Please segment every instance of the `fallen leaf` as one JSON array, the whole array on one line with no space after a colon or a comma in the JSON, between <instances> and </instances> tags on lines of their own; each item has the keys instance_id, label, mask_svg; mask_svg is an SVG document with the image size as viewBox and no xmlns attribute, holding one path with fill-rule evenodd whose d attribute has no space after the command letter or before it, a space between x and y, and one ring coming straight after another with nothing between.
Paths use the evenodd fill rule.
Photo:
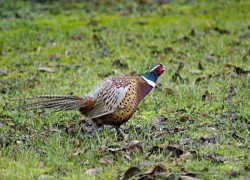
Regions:
<instances>
[{"instance_id":1,"label":"fallen leaf","mask_svg":"<svg viewBox=\"0 0 250 180\"><path fill-rule=\"evenodd\" d=\"M229 64L225 64L224 66L228 68L236 67L234 66L236 65Z\"/></svg>"},{"instance_id":2,"label":"fallen leaf","mask_svg":"<svg viewBox=\"0 0 250 180\"><path fill-rule=\"evenodd\" d=\"M203 180L201 179L189 176L181 176L180 175L179 180Z\"/></svg>"},{"instance_id":3,"label":"fallen leaf","mask_svg":"<svg viewBox=\"0 0 250 180\"><path fill-rule=\"evenodd\" d=\"M110 53L109 49L103 49L102 52L103 55L108 56Z\"/></svg>"},{"instance_id":4,"label":"fallen leaf","mask_svg":"<svg viewBox=\"0 0 250 180\"><path fill-rule=\"evenodd\" d=\"M246 74L250 73L250 71L248 70L244 70L243 68L235 66L234 69L234 71L237 72L235 73L239 75L242 74Z\"/></svg>"},{"instance_id":5,"label":"fallen leaf","mask_svg":"<svg viewBox=\"0 0 250 180\"><path fill-rule=\"evenodd\" d=\"M169 4L170 2L170 0L160 0L159 3L161 5L165 4Z\"/></svg>"},{"instance_id":6,"label":"fallen leaf","mask_svg":"<svg viewBox=\"0 0 250 180\"><path fill-rule=\"evenodd\" d=\"M142 154L143 153L143 149L142 146L141 146L138 144L134 145L132 145L125 149L124 150L128 151L130 156L134 157L136 153L137 154Z\"/></svg>"},{"instance_id":7,"label":"fallen leaf","mask_svg":"<svg viewBox=\"0 0 250 180\"><path fill-rule=\"evenodd\" d=\"M75 150L71 153L70 158L71 159L75 159L77 155L78 156L81 152L77 150Z\"/></svg>"},{"instance_id":8,"label":"fallen leaf","mask_svg":"<svg viewBox=\"0 0 250 180\"><path fill-rule=\"evenodd\" d=\"M198 74L202 71L200 70L190 70L190 73L194 74Z\"/></svg>"},{"instance_id":9,"label":"fallen leaf","mask_svg":"<svg viewBox=\"0 0 250 180\"><path fill-rule=\"evenodd\" d=\"M6 88L2 88L1 92L2 94L6 94L7 90Z\"/></svg>"},{"instance_id":10,"label":"fallen leaf","mask_svg":"<svg viewBox=\"0 0 250 180\"><path fill-rule=\"evenodd\" d=\"M116 147L112 148L114 147L109 147L108 150L110 152L113 154L115 154L117 152L126 150L126 148Z\"/></svg>"},{"instance_id":11,"label":"fallen leaf","mask_svg":"<svg viewBox=\"0 0 250 180\"><path fill-rule=\"evenodd\" d=\"M172 146L167 146L165 149L169 151L169 153L174 154L172 155L178 156L182 155L184 152L182 149Z\"/></svg>"},{"instance_id":12,"label":"fallen leaf","mask_svg":"<svg viewBox=\"0 0 250 180\"><path fill-rule=\"evenodd\" d=\"M143 148L138 144L134 144L136 145L129 145L131 146L120 148L122 147L109 147L108 150L109 151L114 155L117 153L115 152L121 152L119 151L128 152L130 156L134 156L134 154L139 153L143 153ZM132 142L135 143L137 142Z\"/></svg>"},{"instance_id":13,"label":"fallen leaf","mask_svg":"<svg viewBox=\"0 0 250 180\"><path fill-rule=\"evenodd\" d=\"M235 93L235 85L231 83L229 90L229 94L234 95Z\"/></svg>"},{"instance_id":14,"label":"fallen leaf","mask_svg":"<svg viewBox=\"0 0 250 180\"><path fill-rule=\"evenodd\" d=\"M239 75L243 74L247 74L250 73L250 71L248 70L244 70L243 68L230 64L225 64L224 66L228 68L234 68L234 72Z\"/></svg>"},{"instance_id":15,"label":"fallen leaf","mask_svg":"<svg viewBox=\"0 0 250 180\"><path fill-rule=\"evenodd\" d=\"M92 26L96 26L100 23L98 21L91 19L93 20L91 20L86 24Z\"/></svg>"},{"instance_id":16,"label":"fallen leaf","mask_svg":"<svg viewBox=\"0 0 250 180\"><path fill-rule=\"evenodd\" d=\"M245 177L240 180L250 180L250 176L246 177Z\"/></svg>"},{"instance_id":17,"label":"fallen leaf","mask_svg":"<svg viewBox=\"0 0 250 180\"><path fill-rule=\"evenodd\" d=\"M247 170L245 171L250 172L250 166L248 165L247 164L244 168L244 170Z\"/></svg>"},{"instance_id":18,"label":"fallen leaf","mask_svg":"<svg viewBox=\"0 0 250 180\"><path fill-rule=\"evenodd\" d=\"M165 47L164 50L165 54L169 54L167 53L173 52L173 48L169 47Z\"/></svg>"},{"instance_id":19,"label":"fallen leaf","mask_svg":"<svg viewBox=\"0 0 250 180\"><path fill-rule=\"evenodd\" d=\"M229 174L231 177L235 177L239 176L239 172L234 168L230 170Z\"/></svg>"},{"instance_id":20,"label":"fallen leaf","mask_svg":"<svg viewBox=\"0 0 250 180\"><path fill-rule=\"evenodd\" d=\"M152 125L156 125L162 123L160 124L165 123L166 123L166 119L167 120L164 116L160 115L155 116L153 117L153 121Z\"/></svg>"},{"instance_id":21,"label":"fallen leaf","mask_svg":"<svg viewBox=\"0 0 250 180\"><path fill-rule=\"evenodd\" d=\"M219 28L220 27L215 27L214 30L219 32L221 34L230 34L230 32L228 30Z\"/></svg>"},{"instance_id":22,"label":"fallen leaf","mask_svg":"<svg viewBox=\"0 0 250 180\"><path fill-rule=\"evenodd\" d=\"M212 163L223 163L223 156L218 153L213 153L215 154L209 153L205 153L201 156L205 159L210 159Z\"/></svg>"},{"instance_id":23,"label":"fallen leaf","mask_svg":"<svg viewBox=\"0 0 250 180\"><path fill-rule=\"evenodd\" d=\"M99 173L99 169L97 168L92 168L94 169L90 169L85 172L86 175L90 176L94 176L98 174Z\"/></svg>"},{"instance_id":24,"label":"fallen leaf","mask_svg":"<svg viewBox=\"0 0 250 180\"><path fill-rule=\"evenodd\" d=\"M101 31L107 29L107 26L103 26L98 28L93 29L93 32L96 32Z\"/></svg>"},{"instance_id":25,"label":"fallen leaf","mask_svg":"<svg viewBox=\"0 0 250 180\"><path fill-rule=\"evenodd\" d=\"M53 68L43 67L39 67L38 70L40 71L51 72L52 73L57 71L59 69L57 68Z\"/></svg>"},{"instance_id":26,"label":"fallen leaf","mask_svg":"<svg viewBox=\"0 0 250 180\"><path fill-rule=\"evenodd\" d=\"M54 60L58 60L60 58L55 54L53 54L49 56L49 60L51 61Z\"/></svg>"},{"instance_id":27,"label":"fallen leaf","mask_svg":"<svg viewBox=\"0 0 250 180\"><path fill-rule=\"evenodd\" d=\"M205 77L198 77L196 80L196 82L198 82L202 81L206 79Z\"/></svg>"},{"instance_id":28,"label":"fallen leaf","mask_svg":"<svg viewBox=\"0 0 250 180\"><path fill-rule=\"evenodd\" d=\"M112 71L111 72L101 73L102 72L98 73L99 78L100 77L108 77L112 75L113 74L115 73Z\"/></svg>"},{"instance_id":29,"label":"fallen leaf","mask_svg":"<svg viewBox=\"0 0 250 180\"><path fill-rule=\"evenodd\" d=\"M222 113L223 116L227 116L236 117L237 115L237 113L233 111L229 110L225 111L227 112Z\"/></svg>"},{"instance_id":30,"label":"fallen leaf","mask_svg":"<svg viewBox=\"0 0 250 180\"><path fill-rule=\"evenodd\" d=\"M67 66L65 64L57 62L49 62L48 65L51 66L55 67L56 66Z\"/></svg>"},{"instance_id":31,"label":"fallen leaf","mask_svg":"<svg viewBox=\"0 0 250 180\"><path fill-rule=\"evenodd\" d=\"M156 83L156 84L155 88L157 89L161 89L159 88L162 87L162 83Z\"/></svg>"},{"instance_id":32,"label":"fallen leaf","mask_svg":"<svg viewBox=\"0 0 250 180\"><path fill-rule=\"evenodd\" d=\"M131 13L127 10L123 10L119 12L119 16L120 14L121 16L130 14Z\"/></svg>"},{"instance_id":33,"label":"fallen leaf","mask_svg":"<svg viewBox=\"0 0 250 180\"><path fill-rule=\"evenodd\" d=\"M137 140L132 140L129 145L129 146L133 146L139 144L141 142Z\"/></svg>"},{"instance_id":34,"label":"fallen leaf","mask_svg":"<svg viewBox=\"0 0 250 180\"><path fill-rule=\"evenodd\" d=\"M162 153L162 152L164 149L158 146L153 146L149 151L149 155L155 154L159 154Z\"/></svg>"},{"instance_id":35,"label":"fallen leaf","mask_svg":"<svg viewBox=\"0 0 250 180\"><path fill-rule=\"evenodd\" d=\"M185 35L182 35L178 36L176 40L173 41L186 41L190 40L190 37L189 37Z\"/></svg>"},{"instance_id":36,"label":"fallen leaf","mask_svg":"<svg viewBox=\"0 0 250 180\"><path fill-rule=\"evenodd\" d=\"M96 123L91 122L93 121L87 120L81 125L81 131L84 133L90 134L94 134L96 131L97 127ZM72 124L74 128L74 124L72 122Z\"/></svg>"},{"instance_id":37,"label":"fallen leaf","mask_svg":"<svg viewBox=\"0 0 250 180\"><path fill-rule=\"evenodd\" d=\"M124 175L123 180L126 180L136 175L141 173L141 170L137 167L132 167L130 168L126 171Z\"/></svg>"},{"instance_id":38,"label":"fallen leaf","mask_svg":"<svg viewBox=\"0 0 250 180\"><path fill-rule=\"evenodd\" d=\"M2 68L4 69L0 69L0 75L3 75L8 73L8 71L7 67Z\"/></svg>"},{"instance_id":39,"label":"fallen leaf","mask_svg":"<svg viewBox=\"0 0 250 180\"><path fill-rule=\"evenodd\" d=\"M101 157L99 162L102 164L104 164L111 163L111 162L107 157L103 156Z\"/></svg>"},{"instance_id":40,"label":"fallen leaf","mask_svg":"<svg viewBox=\"0 0 250 180\"><path fill-rule=\"evenodd\" d=\"M205 60L210 61L217 62L217 60L214 56L210 55L209 55L205 57Z\"/></svg>"},{"instance_id":41,"label":"fallen leaf","mask_svg":"<svg viewBox=\"0 0 250 180\"><path fill-rule=\"evenodd\" d=\"M81 33L80 33L73 35L71 38L75 40L81 40L85 38L85 34Z\"/></svg>"},{"instance_id":42,"label":"fallen leaf","mask_svg":"<svg viewBox=\"0 0 250 180\"><path fill-rule=\"evenodd\" d=\"M59 167L57 169L59 178L60 176L67 177L67 173L64 171Z\"/></svg>"},{"instance_id":43,"label":"fallen leaf","mask_svg":"<svg viewBox=\"0 0 250 180\"><path fill-rule=\"evenodd\" d=\"M158 47L159 46L153 45L149 46L148 47L152 50L156 50Z\"/></svg>"},{"instance_id":44,"label":"fallen leaf","mask_svg":"<svg viewBox=\"0 0 250 180\"><path fill-rule=\"evenodd\" d=\"M154 56L158 56L160 53L160 51L156 49L152 50L151 52Z\"/></svg>"},{"instance_id":45,"label":"fallen leaf","mask_svg":"<svg viewBox=\"0 0 250 180\"><path fill-rule=\"evenodd\" d=\"M102 39L95 34L94 33L93 37L92 37L95 43L96 44L100 44L104 41Z\"/></svg>"},{"instance_id":46,"label":"fallen leaf","mask_svg":"<svg viewBox=\"0 0 250 180\"><path fill-rule=\"evenodd\" d=\"M46 161L45 163L44 161L40 163L39 167L40 169L44 169L46 165Z\"/></svg>"},{"instance_id":47,"label":"fallen leaf","mask_svg":"<svg viewBox=\"0 0 250 180\"><path fill-rule=\"evenodd\" d=\"M52 176L48 174L44 174L38 177L40 178L37 179L51 179L52 177Z\"/></svg>"},{"instance_id":48,"label":"fallen leaf","mask_svg":"<svg viewBox=\"0 0 250 180\"><path fill-rule=\"evenodd\" d=\"M199 139L204 143L207 142L205 143L210 143L214 144L218 143L216 141L217 136L213 134L208 134L204 136Z\"/></svg>"},{"instance_id":49,"label":"fallen leaf","mask_svg":"<svg viewBox=\"0 0 250 180\"><path fill-rule=\"evenodd\" d=\"M117 59L112 62L112 66L117 66L123 68L128 68L128 65L126 63L122 63L121 60Z\"/></svg>"},{"instance_id":50,"label":"fallen leaf","mask_svg":"<svg viewBox=\"0 0 250 180\"><path fill-rule=\"evenodd\" d=\"M107 146L103 145L102 144L99 148L99 151L102 152L106 151L108 148Z\"/></svg>"},{"instance_id":51,"label":"fallen leaf","mask_svg":"<svg viewBox=\"0 0 250 180\"><path fill-rule=\"evenodd\" d=\"M182 116L180 119L181 122L184 122L189 120L189 117L187 116Z\"/></svg>"},{"instance_id":52,"label":"fallen leaf","mask_svg":"<svg viewBox=\"0 0 250 180\"><path fill-rule=\"evenodd\" d=\"M143 25L144 25L148 23L147 21L140 20L136 22L138 23L136 24Z\"/></svg>"},{"instance_id":53,"label":"fallen leaf","mask_svg":"<svg viewBox=\"0 0 250 180\"><path fill-rule=\"evenodd\" d=\"M190 36L195 36L196 34L196 33L195 29L191 29Z\"/></svg>"},{"instance_id":54,"label":"fallen leaf","mask_svg":"<svg viewBox=\"0 0 250 180\"><path fill-rule=\"evenodd\" d=\"M202 64L200 60L198 64L198 69L203 70L204 68L203 64Z\"/></svg>"},{"instance_id":55,"label":"fallen leaf","mask_svg":"<svg viewBox=\"0 0 250 180\"><path fill-rule=\"evenodd\" d=\"M150 174L152 176L156 177L160 175L161 173L166 172L167 172L166 169L165 169L160 166L156 166L152 171Z\"/></svg>"},{"instance_id":56,"label":"fallen leaf","mask_svg":"<svg viewBox=\"0 0 250 180\"><path fill-rule=\"evenodd\" d=\"M78 140L77 138L74 138L70 139L69 143L74 145L78 147L80 147L82 144L82 139ZM64 129L64 126L63 127Z\"/></svg>"},{"instance_id":57,"label":"fallen leaf","mask_svg":"<svg viewBox=\"0 0 250 180\"><path fill-rule=\"evenodd\" d=\"M15 12L15 18L22 18L22 16L17 12Z\"/></svg>"},{"instance_id":58,"label":"fallen leaf","mask_svg":"<svg viewBox=\"0 0 250 180\"><path fill-rule=\"evenodd\" d=\"M189 108L189 109L193 107L194 106L194 102L190 103L188 106L187 104L187 108Z\"/></svg>"},{"instance_id":59,"label":"fallen leaf","mask_svg":"<svg viewBox=\"0 0 250 180\"><path fill-rule=\"evenodd\" d=\"M182 168L181 168L180 172L181 170L181 175L186 176L196 177L197 174L193 172L188 172L184 167Z\"/></svg>"},{"instance_id":60,"label":"fallen leaf","mask_svg":"<svg viewBox=\"0 0 250 180\"><path fill-rule=\"evenodd\" d=\"M243 61L248 61L246 60L250 59L250 49L243 57Z\"/></svg>"},{"instance_id":61,"label":"fallen leaf","mask_svg":"<svg viewBox=\"0 0 250 180\"><path fill-rule=\"evenodd\" d=\"M226 96L225 99L227 101L234 103L234 102L231 96L229 95L230 96Z\"/></svg>"},{"instance_id":62,"label":"fallen leaf","mask_svg":"<svg viewBox=\"0 0 250 180\"><path fill-rule=\"evenodd\" d=\"M209 102L211 99L211 93L207 90L205 94L202 96L202 100L206 102Z\"/></svg>"},{"instance_id":63,"label":"fallen leaf","mask_svg":"<svg viewBox=\"0 0 250 180\"><path fill-rule=\"evenodd\" d=\"M169 95L174 95L175 94L174 90L173 90L169 88L165 88L165 92Z\"/></svg>"},{"instance_id":64,"label":"fallen leaf","mask_svg":"<svg viewBox=\"0 0 250 180\"><path fill-rule=\"evenodd\" d=\"M245 141L245 137L239 135L235 133L233 133L232 136L236 139L243 141Z\"/></svg>"},{"instance_id":65,"label":"fallen leaf","mask_svg":"<svg viewBox=\"0 0 250 180\"><path fill-rule=\"evenodd\" d=\"M250 122L246 117L242 116L239 118L242 122L246 122L244 123L250 124Z\"/></svg>"},{"instance_id":66,"label":"fallen leaf","mask_svg":"<svg viewBox=\"0 0 250 180\"><path fill-rule=\"evenodd\" d=\"M124 142L127 142L129 140L130 136L131 135L127 134L124 136Z\"/></svg>"},{"instance_id":67,"label":"fallen leaf","mask_svg":"<svg viewBox=\"0 0 250 180\"><path fill-rule=\"evenodd\" d=\"M242 34L238 37L240 38L246 38L250 37L250 29L247 30Z\"/></svg>"},{"instance_id":68,"label":"fallen leaf","mask_svg":"<svg viewBox=\"0 0 250 180\"><path fill-rule=\"evenodd\" d=\"M202 112L201 114L202 116L208 118L206 117L210 117L210 115L205 112Z\"/></svg>"}]
</instances>

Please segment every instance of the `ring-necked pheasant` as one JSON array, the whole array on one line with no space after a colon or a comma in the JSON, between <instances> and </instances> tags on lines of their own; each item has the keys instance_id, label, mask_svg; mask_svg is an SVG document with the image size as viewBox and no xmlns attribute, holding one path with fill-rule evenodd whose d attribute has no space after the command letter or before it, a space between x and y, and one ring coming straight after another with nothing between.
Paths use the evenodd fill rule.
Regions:
<instances>
[{"instance_id":1,"label":"ring-necked pheasant","mask_svg":"<svg viewBox=\"0 0 250 180\"><path fill-rule=\"evenodd\" d=\"M99 125L111 125L115 126L118 131L120 131L119 127L130 119L137 109L140 102L152 89L154 87L159 76L164 72L165 68L162 64L157 63L148 68L146 73L141 76L128 76L124 75L111 77L103 81L95 87L88 94L81 96L76 96L72 95L68 96L60 95L44 95L32 97L38 99L44 99L42 101L21 106L12 108L13 109L27 108L30 109L53 108L54 110L61 111L79 109L82 115L89 117L91 120Z\"/></svg>"}]
</instances>

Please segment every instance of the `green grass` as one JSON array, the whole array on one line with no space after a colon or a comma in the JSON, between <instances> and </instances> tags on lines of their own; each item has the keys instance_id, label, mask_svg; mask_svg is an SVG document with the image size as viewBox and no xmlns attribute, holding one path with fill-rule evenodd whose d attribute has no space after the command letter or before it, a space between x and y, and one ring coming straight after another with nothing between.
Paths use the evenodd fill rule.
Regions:
<instances>
[{"instance_id":1,"label":"green grass","mask_svg":"<svg viewBox=\"0 0 250 180\"><path fill-rule=\"evenodd\" d=\"M161 6L149 0L143 7L136 2L114 3L105 1L97 7L94 2L76 3L53 2L52 4L10 0L0 2L0 72L5 66L8 70L7 74L0 73L0 108L9 107L15 104L10 100L42 94L72 94L82 95L88 92L106 76L129 74L133 71L142 74L147 67L156 62L160 62L168 68L157 82L163 85L152 91L141 103L139 109L122 129L130 135L124 146L132 140L139 140L144 153L137 153L130 161L124 156L125 152L120 152L113 155L108 150L100 151L100 146L121 146L117 139L115 131L107 126L96 137L82 132L79 123L83 118L78 111L60 113L16 111L2 111L0 122L0 176L4 179L41 179L45 174L50 179L116 179L124 174L129 167L136 166L144 172L160 164L171 173L180 173L181 169L191 172L196 172L198 178L209 179L240 179L248 176L250 166L249 159L249 125L242 117L250 121L250 74L238 74L231 68L227 68L226 64L234 65L250 71L250 38L238 38L250 25L249 1L176 1ZM180 146L186 154L172 159L167 152L149 156L147 152L151 146L164 147L168 145ZM186 63L180 73L187 81L173 81L172 77L179 65L178 60ZM219 153L223 158L223 162L219 163L203 157L205 153ZM156 125L157 131L152 124L155 115L161 115L167 118L167 124ZM55 73L41 72L38 67L50 67L51 63L59 63L58 69ZM235 93L232 97L235 104L224 100L232 83L236 86ZM199 139L212 133L216 138L216 143L203 143ZM92 177L86 177L85 172L93 168L99 168L101 173ZM129 67L127 68L112 66L112 62L118 58ZM201 99L207 90L211 93L211 100L206 103ZM205 68L198 74L193 74L191 70L197 70L199 61ZM237 117L221 115L228 110L238 113ZM105 155L110 159L111 163L101 164L100 158ZM165 88L174 89L175 95L171 96L166 93ZM227 29L229 33L221 34L214 28ZM71 38L78 33L84 34L81 40ZM216 62L206 60L207 55L214 55ZM126 15L119 15L124 9L132 12ZM189 120L183 122L179 119L184 116L188 116ZM204 77L203 81L196 83L197 77ZM232 169L237 169L236 175L229 174ZM159 127L164 134L162 138L159 138ZM177 132L168 134L167 131L175 128ZM171 47L172 51L165 53L165 47ZM195 37L190 34L192 28L196 33ZM147 21L141 26L137 21ZM235 138L233 133L245 138ZM195 143L184 143L189 139ZM98 25L91 25L95 20ZM108 56L102 51L109 51ZM57 129L58 124L63 127ZM187 38L181 39L181 35ZM152 53L154 46L156 51ZM40 164L46 162L45 166ZM71 130L66 129L70 126Z\"/></svg>"}]
</instances>

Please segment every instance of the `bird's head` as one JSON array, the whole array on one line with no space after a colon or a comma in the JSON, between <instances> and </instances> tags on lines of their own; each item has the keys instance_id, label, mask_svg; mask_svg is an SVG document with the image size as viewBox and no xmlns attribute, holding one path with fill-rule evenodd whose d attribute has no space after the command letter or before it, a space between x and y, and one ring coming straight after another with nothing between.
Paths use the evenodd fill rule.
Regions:
<instances>
[{"instance_id":1,"label":"bird's head","mask_svg":"<svg viewBox=\"0 0 250 180\"><path fill-rule=\"evenodd\" d=\"M150 85L154 87L159 76L164 72L165 68L162 64L158 63L155 64L149 67L146 73L142 75L142 78Z\"/></svg>"}]
</instances>

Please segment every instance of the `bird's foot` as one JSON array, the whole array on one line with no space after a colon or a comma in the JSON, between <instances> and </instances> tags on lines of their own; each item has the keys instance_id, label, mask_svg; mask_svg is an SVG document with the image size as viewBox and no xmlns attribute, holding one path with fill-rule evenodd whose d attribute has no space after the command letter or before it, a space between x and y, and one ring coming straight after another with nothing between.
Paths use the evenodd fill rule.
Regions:
<instances>
[{"instance_id":1,"label":"bird's foot","mask_svg":"<svg viewBox=\"0 0 250 180\"><path fill-rule=\"evenodd\" d=\"M123 138L124 137L127 135L118 127L116 127L117 135L120 136L120 134Z\"/></svg>"}]
</instances>

